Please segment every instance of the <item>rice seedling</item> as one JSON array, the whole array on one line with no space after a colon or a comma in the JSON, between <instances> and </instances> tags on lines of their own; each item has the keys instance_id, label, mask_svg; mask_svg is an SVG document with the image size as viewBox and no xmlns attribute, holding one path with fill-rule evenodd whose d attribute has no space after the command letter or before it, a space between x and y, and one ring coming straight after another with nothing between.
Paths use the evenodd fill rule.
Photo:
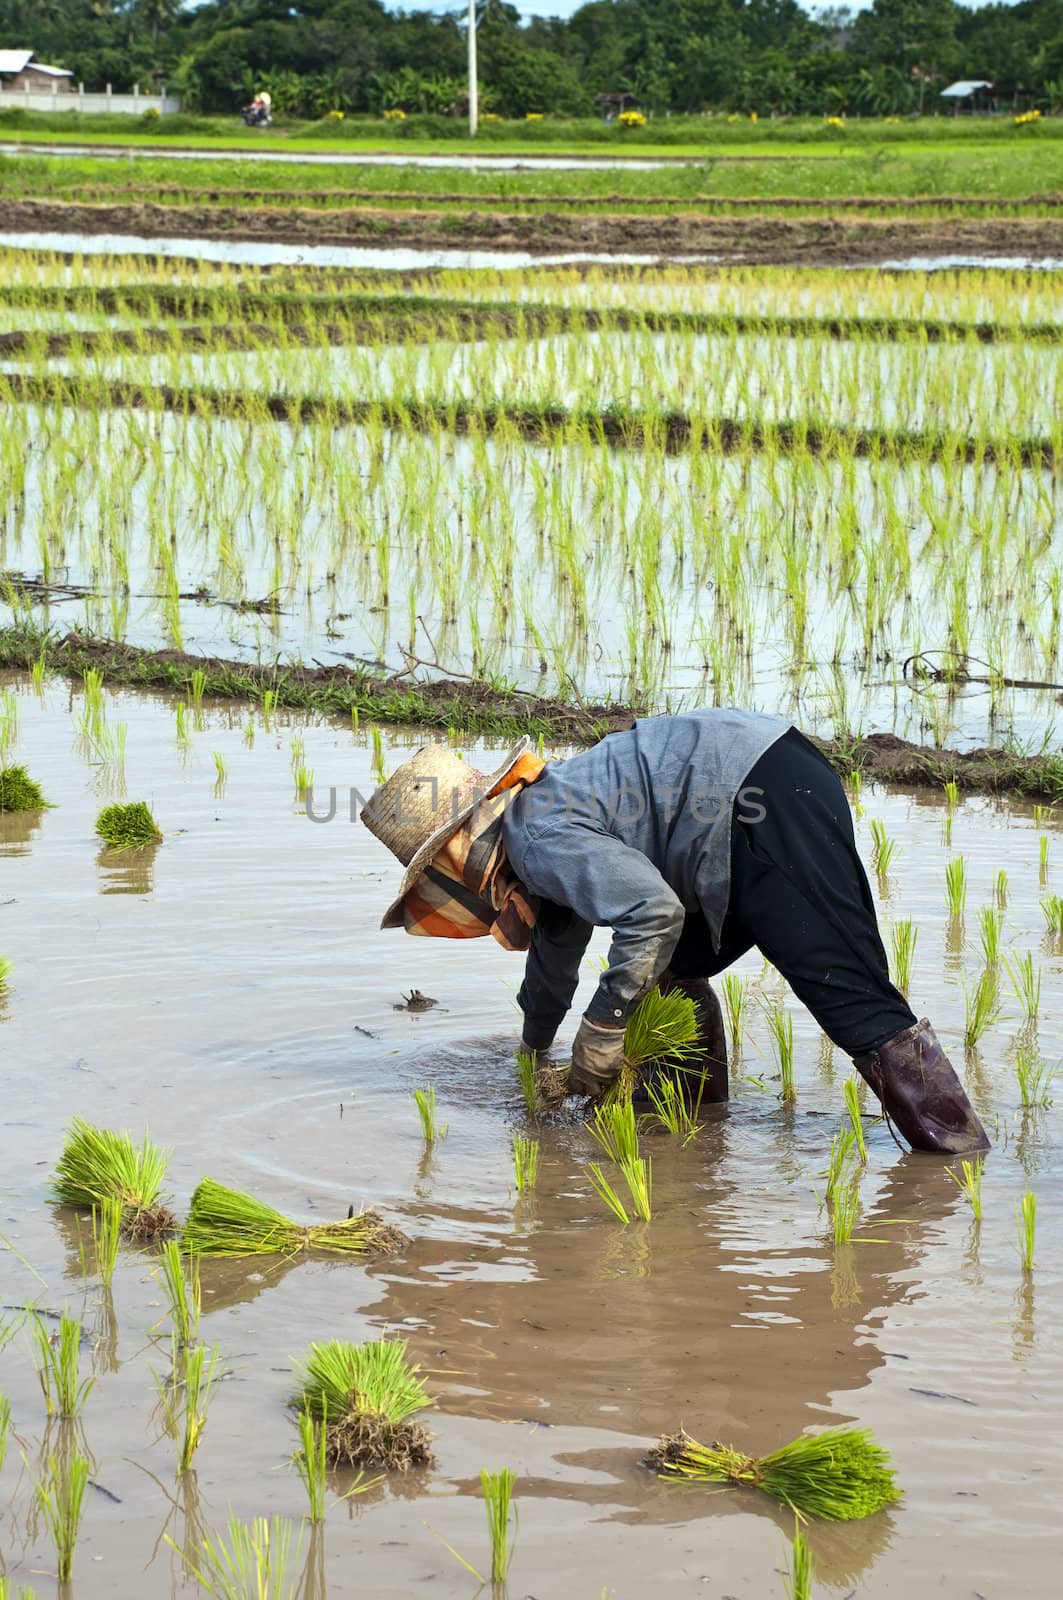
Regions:
<instances>
[{"instance_id":1,"label":"rice seedling","mask_svg":"<svg viewBox=\"0 0 1063 1600\"><path fill-rule=\"evenodd\" d=\"M1047 883L1049 871L1050 849L1050 843L1048 835L1041 835L1039 842L1039 881L1042 887Z\"/></svg>"},{"instance_id":2,"label":"rice seedling","mask_svg":"<svg viewBox=\"0 0 1063 1600\"><path fill-rule=\"evenodd\" d=\"M257 1518L246 1524L230 1514L225 1535L204 1536L195 1550L181 1549L167 1536L167 1541L180 1556L185 1567L205 1592L217 1600L296 1600L302 1592L300 1565L302 1557L302 1535L293 1541L293 1525L285 1518Z\"/></svg>"},{"instance_id":3,"label":"rice seedling","mask_svg":"<svg viewBox=\"0 0 1063 1600\"><path fill-rule=\"evenodd\" d=\"M619 1099L630 1099L645 1070L665 1060L682 1071L682 1062L698 1053L698 1026L694 1001L677 991L662 994L659 988L655 988L633 1008L626 1024L624 1035L624 1068L616 1083L603 1098L607 1103Z\"/></svg>"},{"instance_id":4,"label":"rice seedling","mask_svg":"<svg viewBox=\"0 0 1063 1600\"><path fill-rule=\"evenodd\" d=\"M422 1132L425 1143L430 1145L445 1138L448 1130L448 1124L438 1124L436 1116L436 1091L434 1086L427 1086L413 1090L413 1095L421 1123Z\"/></svg>"},{"instance_id":5,"label":"rice seedling","mask_svg":"<svg viewBox=\"0 0 1063 1600\"><path fill-rule=\"evenodd\" d=\"M10 977L13 970L13 964L9 958L0 957L0 998L8 991Z\"/></svg>"},{"instance_id":6,"label":"rice seedling","mask_svg":"<svg viewBox=\"0 0 1063 1600\"><path fill-rule=\"evenodd\" d=\"M847 1244L851 1242L858 1222L860 1211L859 1191L855 1178L847 1179L844 1173L835 1187L830 1211L832 1239L836 1245Z\"/></svg>"},{"instance_id":7,"label":"rice seedling","mask_svg":"<svg viewBox=\"0 0 1063 1600\"><path fill-rule=\"evenodd\" d=\"M899 849L898 842L889 838L884 825L878 818L871 822L870 828L872 839L872 860L881 886L886 877Z\"/></svg>"},{"instance_id":8,"label":"rice seedling","mask_svg":"<svg viewBox=\"0 0 1063 1600\"><path fill-rule=\"evenodd\" d=\"M858 1086L854 1078L848 1078L843 1087L843 1095L853 1137L854 1145L858 1153L861 1164L867 1164L868 1154L863 1129L862 1116Z\"/></svg>"},{"instance_id":9,"label":"rice seedling","mask_svg":"<svg viewBox=\"0 0 1063 1600\"><path fill-rule=\"evenodd\" d=\"M312 794L314 779L314 770L301 765L294 770L295 798L297 803L301 804L306 801L308 794Z\"/></svg>"},{"instance_id":10,"label":"rice seedling","mask_svg":"<svg viewBox=\"0 0 1063 1600\"><path fill-rule=\"evenodd\" d=\"M647 1458L647 1464L667 1479L751 1486L788 1506L802 1520L809 1518L844 1521L871 1515L901 1498L890 1459L868 1429L837 1427L816 1435L804 1436L763 1457L754 1457L719 1443L706 1448L682 1431L673 1436L663 1436Z\"/></svg>"},{"instance_id":11,"label":"rice seedling","mask_svg":"<svg viewBox=\"0 0 1063 1600\"><path fill-rule=\"evenodd\" d=\"M375 1210L368 1209L340 1221L305 1225L296 1223L268 1205L241 1191L230 1189L209 1178L203 1178L193 1194L188 1219L179 1239L182 1252L200 1257L242 1257L277 1254L292 1256L308 1251L349 1255L380 1255L397 1249L408 1243L406 1236L383 1220Z\"/></svg>"},{"instance_id":12,"label":"rice seedling","mask_svg":"<svg viewBox=\"0 0 1063 1600\"><path fill-rule=\"evenodd\" d=\"M114 1198L103 1198L92 1210L92 1228L94 1251L97 1270L104 1286L109 1288L112 1283L124 1221L124 1208L121 1200Z\"/></svg>"},{"instance_id":13,"label":"rice seedling","mask_svg":"<svg viewBox=\"0 0 1063 1600\"><path fill-rule=\"evenodd\" d=\"M668 1073L658 1073L655 1078L648 1079L645 1085L646 1095L656 1117L669 1132L687 1142L700 1130L697 1118L704 1089L705 1074L692 1106L675 1076Z\"/></svg>"},{"instance_id":14,"label":"rice seedling","mask_svg":"<svg viewBox=\"0 0 1063 1600\"><path fill-rule=\"evenodd\" d=\"M890 952L894 984L906 997L910 990L918 931L912 919L908 918L893 923L890 929Z\"/></svg>"},{"instance_id":15,"label":"rice seedling","mask_svg":"<svg viewBox=\"0 0 1063 1600\"><path fill-rule=\"evenodd\" d=\"M984 962L987 967L994 967L999 964L1001 956L1001 942L1002 914L998 908L986 906L979 913L980 929L980 939Z\"/></svg>"},{"instance_id":16,"label":"rice seedling","mask_svg":"<svg viewBox=\"0 0 1063 1600\"><path fill-rule=\"evenodd\" d=\"M1049 932L1056 935L1063 934L1063 896L1051 894L1041 901L1041 907Z\"/></svg>"},{"instance_id":17,"label":"rice seedling","mask_svg":"<svg viewBox=\"0 0 1063 1600\"><path fill-rule=\"evenodd\" d=\"M0 1394L0 1470L2 1470L6 1456L10 1426L10 1402L5 1395Z\"/></svg>"},{"instance_id":18,"label":"rice seedling","mask_svg":"<svg viewBox=\"0 0 1063 1600\"><path fill-rule=\"evenodd\" d=\"M745 1019L748 1005L749 991L749 984L747 979L737 974L729 973L722 978L722 987L732 1055L737 1058L741 1055Z\"/></svg>"},{"instance_id":19,"label":"rice seedling","mask_svg":"<svg viewBox=\"0 0 1063 1600\"><path fill-rule=\"evenodd\" d=\"M969 1206L976 1221L981 1221L983 1217L982 1186L984 1169L984 1157L978 1157L973 1160L962 1159L958 1173L951 1168L946 1168L946 1173L958 1186Z\"/></svg>"},{"instance_id":20,"label":"rice seedling","mask_svg":"<svg viewBox=\"0 0 1063 1600\"><path fill-rule=\"evenodd\" d=\"M815 1572L815 1565L806 1538L798 1528L795 1532L789 1551L789 1565L785 1580L787 1590L788 1600L813 1600L813 1583Z\"/></svg>"},{"instance_id":21,"label":"rice seedling","mask_svg":"<svg viewBox=\"0 0 1063 1600\"><path fill-rule=\"evenodd\" d=\"M587 1124L587 1128L611 1161L619 1165L638 1157L638 1139L637 1124L632 1101L615 1101L610 1103L597 1103L593 1117Z\"/></svg>"},{"instance_id":22,"label":"rice seedling","mask_svg":"<svg viewBox=\"0 0 1063 1600\"><path fill-rule=\"evenodd\" d=\"M613 1214L623 1225L627 1225L631 1220L620 1197L604 1174L599 1163L590 1163L587 1168L588 1178L595 1192Z\"/></svg>"},{"instance_id":23,"label":"rice seedling","mask_svg":"<svg viewBox=\"0 0 1063 1600\"><path fill-rule=\"evenodd\" d=\"M767 1007L768 1022L781 1078L780 1100L787 1104L795 1102L797 1097L794 1070L794 1033L792 1016L777 1005Z\"/></svg>"},{"instance_id":24,"label":"rice seedling","mask_svg":"<svg viewBox=\"0 0 1063 1600\"><path fill-rule=\"evenodd\" d=\"M53 1196L59 1203L90 1210L107 1200L117 1200L122 1206L122 1236L132 1242L147 1242L172 1232L177 1224L172 1212L159 1201L170 1153L144 1139L138 1148L129 1134L95 1127L79 1117L73 1118L52 1185Z\"/></svg>"},{"instance_id":25,"label":"rice seedling","mask_svg":"<svg viewBox=\"0 0 1063 1600\"><path fill-rule=\"evenodd\" d=\"M1018 1246L1023 1274L1032 1274L1034 1262L1037 1202L1035 1192L1027 1190L1024 1194L1016 1209Z\"/></svg>"},{"instance_id":26,"label":"rice seedling","mask_svg":"<svg viewBox=\"0 0 1063 1600\"><path fill-rule=\"evenodd\" d=\"M491 1582L497 1586L506 1583L514 1552L518 1521L516 1507L512 1505L512 1496L517 1476L510 1468L501 1468L496 1473L481 1470L481 1482L491 1545ZM510 1530L511 1510L513 1523L512 1534Z\"/></svg>"},{"instance_id":27,"label":"rice seedling","mask_svg":"<svg viewBox=\"0 0 1063 1600\"><path fill-rule=\"evenodd\" d=\"M228 773L227 764L223 753L216 750L213 754L213 758L216 774L216 788L222 789L227 781Z\"/></svg>"},{"instance_id":28,"label":"rice seedling","mask_svg":"<svg viewBox=\"0 0 1063 1600\"><path fill-rule=\"evenodd\" d=\"M537 1116L539 1109L539 1097L537 1087L537 1058L533 1052L518 1050L515 1059L518 1078L527 1111L533 1117Z\"/></svg>"},{"instance_id":29,"label":"rice seedling","mask_svg":"<svg viewBox=\"0 0 1063 1600\"><path fill-rule=\"evenodd\" d=\"M153 1274L161 1284L166 1294L175 1335L181 1347L187 1347L197 1340L202 1307L202 1298L198 1258L194 1252L184 1253L177 1240L169 1239L162 1245L158 1265Z\"/></svg>"},{"instance_id":30,"label":"rice seedling","mask_svg":"<svg viewBox=\"0 0 1063 1600\"><path fill-rule=\"evenodd\" d=\"M995 968L985 967L972 989L965 989L965 1013L964 1044L966 1049L974 1049L983 1035L1002 1017L1002 1011L999 1002L999 981Z\"/></svg>"},{"instance_id":31,"label":"rice seedling","mask_svg":"<svg viewBox=\"0 0 1063 1600\"><path fill-rule=\"evenodd\" d=\"M109 848L118 851L148 847L158 843L164 838L146 802L112 803L101 811L97 818L95 831Z\"/></svg>"},{"instance_id":32,"label":"rice seedling","mask_svg":"<svg viewBox=\"0 0 1063 1600\"><path fill-rule=\"evenodd\" d=\"M820 1175L826 1178L824 1198L828 1205L832 1204L836 1193L841 1186L852 1181L851 1168L856 1148L856 1140L851 1126L841 1128L832 1140L828 1166Z\"/></svg>"},{"instance_id":33,"label":"rice seedling","mask_svg":"<svg viewBox=\"0 0 1063 1600\"><path fill-rule=\"evenodd\" d=\"M649 1158L634 1156L623 1161L620 1167L629 1191L634 1215L645 1222L651 1221L652 1211L652 1164Z\"/></svg>"},{"instance_id":34,"label":"rice seedling","mask_svg":"<svg viewBox=\"0 0 1063 1600\"><path fill-rule=\"evenodd\" d=\"M315 1418L305 1405L299 1415L298 1424L301 1443L293 1458L297 1470L306 1490L309 1504L308 1519L314 1525L324 1520L327 1483L327 1418Z\"/></svg>"},{"instance_id":35,"label":"rice seedling","mask_svg":"<svg viewBox=\"0 0 1063 1600\"><path fill-rule=\"evenodd\" d=\"M961 921L965 912L967 889L967 875L965 858L957 855L946 864L945 873L946 902L950 918L956 921Z\"/></svg>"},{"instance_id":36,"label":"rice seedling","mask_svg":"<svg viewBox=\"0 0 1063 1600\"><path fill-rule=\"evenodd\" d=\"M1023 1046L1016 1051L1016 1071L1022 1107L1027 1110L1041 1110L1050 1108L1052 1104L1049 1091L1053 1074L1050 1066L1041 1057L1035 1047Z\"/></svg>"},{"instance_id":37,"label":"rice seedling","mask_svg":"<svg viewBox=\"0 0 1063 1600\"><path fill-rule=\"evenodd\" d=\"M39 811L50 806L39 784L29 776L24 766L0 766L0 814Z\"/></svg>"},{"instance_id":38,"label":"rice seedling","mask_svg":"<svg viewBox=\"0 0 1063 1600\"><path fill-rule=\"evenodd\" d=\"M1006 909L1008 901L1008 878L1006 869L1000 868L996 874L994 890L997 907L1001 910Z\"/></svg>"},{"instance_id":39,"label":"rice seedling","mask_svg":"<svg viewBox=\"0 0 1063 1600\"><path fill-rule=\"evenodd\" d=\"M369 728L372 752L372 769L374 777L379 786L387 782L388 775L386 766L384 745L381 730L376 724L371 724Z\"/></svg>"},{"instance_id":40,"label":"rice seedling","mask_svg":"<svg viewBox=\"0 0 1063 1600\"><path fill-rule=\"evenodd\" d=\"M178 1442L178 1473L184 1473L190 1470L207 1422L207 1409L212 1395L217 1372L218 1352L216 1345L209 1349L201 1344L183 1348L176 1332L171 1337L171 1372L166 1378L156 1380L161 1402L166 1432Z\"/></svg>"},{"instance_id":41,"label":"rice seedling","mask_svg":"<svg viewBox=\"0 0 1063 1600\"><path fill-rule=\"evenodd\" d=\"M515 1187L519 1192L536 1187L539 1172L540 1150L539 1141L514 1132L512 1143Z\"/></svg>"},{"instance_id":42,"label":"rice seedling","mask_svg":"<svg viewBox=\"0 0 1063 1600\"><path fill-rule=\"evenodd\" d=\"M1013 989L1027 1019L1032 1022L1037 1018L1040 1006L1041 984L1041 972L1039 967L1035 965L1033 953L1028 951L1022 957L1018 957L1013 961L1006 958L1004 963Z\"/></svg>"},{"instance_id":43,"label":"rice seedling","mask_svg":"<svg viewBox=\"0 0 1063 1600\"><path fill-rule=\"evenodd\" d=\"M959 802L959 791L957 782L954 780L946 780L943 786L946 807L953 810Z\"/></svg>"},{"instance_id":44,"label":"rice seedling","mask_svg":"<svg viewBox=\"0 0 1063 1600\"><path fill-rule=\"evenodd\" d=\"M46 1474L35 1485L35 1497L56 1551L58 1577L61 1584L69 1583L73 1574L74 1558L90 1471L89 1461L78 1452L60 1462L54 1454L49 1456Z\"/></svg>"},{"instance_id":45,"label":"rice seedling","mask_svg":"<svg viewBox=\"0 0 1063 1600\"><path fill-rule=\"evenodd\" d=\"M408 1361L406 1340L387 1339L360 1345L338 1341L312 1345L306 1361L297 1365L303 1379L298 1400L306 1414L325 1424L327 1461L332 1465L356 1467L369 1462L404 1471L412 1465L430 1465L432 1460L430 1431L415 1416L432 1403L415 1364Z\"/></svg>"},{"instance_id":46,"label":"rice seedling","mask_svg":"<svg viewBox=\"0 0 1063 1600\"><path fill-rule=\"evenodd\" d=\"M53 1337L40 1315L32 1314L30 1320L31 1329L38 1356L37 1374L46 1403L47 1415L70 1421L79 1416L95 1381L92 1376L80 1380L79 1365L82 1330L80 1322L64 1313L60 1317L58 1332Z\"/></svg>"}]
</instances>

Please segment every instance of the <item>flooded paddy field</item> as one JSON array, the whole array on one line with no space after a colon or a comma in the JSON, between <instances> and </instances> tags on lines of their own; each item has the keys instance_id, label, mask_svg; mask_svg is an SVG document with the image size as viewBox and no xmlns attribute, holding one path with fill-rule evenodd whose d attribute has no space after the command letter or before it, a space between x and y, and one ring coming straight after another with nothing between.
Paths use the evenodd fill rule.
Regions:
<instances>
[{"instance_id":1,"label":"flooded paddy field","mask_svg":"<svg viewBox=\"0 0 1063 1600\"><path fill-rule=\"evenodd\" d=\"M982 1595L1055 1594L1063 1363L1059 1104L1022 1107L1016 1052L1034 1050L1051 1078L1059 1060L1063 951L1040 909L1063 870L1063 840L1054 819L1017 804L862 790L856 834L870 865L874 820L900 848L876 891L885 932L910 919L917 930L910 997L932 1015L993 1135L980 1225L939 1161L899 1154L882 1123L868 1122L861 1226L852 1245L834 1245L818 1197L848 1069L757 958L739 963L751 1002L728 1110L708 1112L690 1144L647 1130L654 1166L654 1219L621 1228L592 1193L586 1169L597 1148L577 1120L529 1124L513 1069L520 957L376 932L393 877L389 857L348 815L349 791L373 788L371 740L332 723L247 710L105 691L104 719L124 757L85 747L81 690L9 676L2 684L13 746L56 806L36 819L0 817L0 952L13 962L0 1017L8 1096L2 1124L5 1344L0 1389L11 1399L13 1436L3 1473L5 1567L12 1580L48 1591L54 1563L32 1488L64 1425L46 1424L28 1331L11 1307L28 1301L83 1323L82 1372L97 1375L79 1426L93 1468L75 1569L77 1595L172 1596L184 1587L179 1547L237 1515L303 1516L304 1492L294 1471L293 1366L314 1339L402 1334L427 1374L437 1464L341 1500L349 1481L334 1476L325 1524L299 1553L303 1595L347 1592L473 1596L478 1586L446 1546L483 1571L486 1543L479 1469L513 1466L520 1517L510 1594L642 1597L649 1591L780 1597L791 1518L757 1496L657 1482L638 1462L655 1435L678 1427L760 1452L830 1421L869 1424L896 1459L904 1500L865 1523L811 1528L822 1593ZM72 1214L49 1203L48 1184L71 1115L110 1125L145 1129L174 1152L168 1182L180 1215L202 1174L249 1189L295 1217L334 1218L369 1202L411 1237L407 1249L374 1265L306 1260L203 1263L203 1339L218 1345L221 1373L192 1475L174 1477L174 1443L161 1432L153 1374L168 1363L168 1319L151 1252L124 1250L108 1294ZM120 793L149 799L166 837L150 856L110 856L92 836L97 809ZM1001 1016L965 1057L966 997L985 965L983 911L999 908ZM783 1107L765 1013L776 1001L794 1014L798 1100ZM533 1193L514 1194L509 1139L517 1128L540 1138L543 1168ZM1020 1270L1014 1209L1027 1189L1039 1200L1034 1272ZM411 1094L434 1083L448 1137L426 1151ZM1035 1025L1007 976L1028 953L1043 981ZM312 768L317 813L338 789L337 817L315 824L294 795L293 768ZM962 920L946 914L944 867L962 856L968 892ZM383 761L393 769L419 736L384 732ZM395 1009L414 986L439 1002L421 1014ZM587 956L581 993L593 988L601 939Z\"/></svg>"},{"instance_id":2,"label":"flooded paddy field","mask_svg":"<svg viewBox=\"0 0 1063 1600\"><path fill-rule=\"evenodd\" d=\"M0 256L0 767L24 764L54 808L0 815L0 1051L8 1091L0 1124L0 1392L12 1409L0 1481L0 1575L51 1594L57 1565L38 1485L80 1452L89 1473L72 1595L164 1600L195 1588L184 1556L236 1517L283 1517L293 1538L281 1595L475 1596L490 1561L480 1470L517 1472L512 1599L782 1598L793 1517L762 1495L658 1480L641 1462L658 1435L679 1429L759 1455L829 1423L869 1426L895 1461L903 1499L861 1523L810 1526L819 1595L1004 1600L1058 1590L1063 1332L1060 1042L1063 1031L1063 837L1052 801L1061 798L1060 295L1047 272L732 269L706 265L441 271L416 258L381 273L141 257L16 250ZM686 1143L648 1116L641 1137L653 1163L653 1220L620 1225L596 1194L589 1166L601 1154L578 1113L529 1114L515 1068L522 961L486 940L452 943L378 932L397 877L392 857L354 820L360 799L430 736L488 770L500 757L468 733L525 694L549 695L593 738L596 712L734 703L784 713L855 760L863 734L1043 756L1038 804L847 781L896 979L934 1023L991 1135L979 1217L944 1162L904 1153L869 1114L854 1238L837 1244L822 1196L850 1069L759 956L732 969L745 1001L727 1108L707 1108ZM219 1360L194 1469L180 1473L160 1398L171 1363L171 1318L156 1247L123 1247L109 1288L87 1219L56 1205L49 1186L72 1117L150 1136L172 1152L166 1186L180 1218L203 1175L249 1191L307 1227L371 1206L409 1242L376 1261L272 1256L202 1263L202 1338ZM292 1394L312 1341L403 1337L426 1382L436 1464L371 1482L332 1472L324 1523L308 1525ZM403 726L280 710L264 676L300 665L350 669L387 688ZM48 1334L76 1317L80 1375L95 1379L76 1425L46 1415L30 1306ZM97 813L113 800L147 801L165 837L149 850L111 851L94 834ZM119 684L122 645L167 653L179 691L148 693ZM409 688L449 681L470 695L426 735ZM206 654L233 668L233 698L205 700L193 667ZM797 1099L784 1104L774 1023L793 1018ZM588 951L560 1056L601 969L602 929ZM539 1140L538 1185L515 1190L515 1133ZM426 1146L413 1091L430 1085L447 1135ZM1033 1263L1022 1263L1017 1212L1037 1203ZM62 678L64 635L99 647ZM711 328L647 323L662 313L735 319ZM748 326L749 317L810 319L800 330ZM593 327L563 312L627 318Z\"/></svg>"}]
</instances>

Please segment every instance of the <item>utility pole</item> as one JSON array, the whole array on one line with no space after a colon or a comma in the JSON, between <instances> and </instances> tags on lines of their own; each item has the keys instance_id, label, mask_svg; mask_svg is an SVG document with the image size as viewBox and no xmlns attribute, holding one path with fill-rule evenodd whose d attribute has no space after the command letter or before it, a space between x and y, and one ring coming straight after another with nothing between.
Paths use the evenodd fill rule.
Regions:
<instances>
[{"instance_id":1,"label":"utility pole","mask_svg":"<svg viewBox=\"0 0 1063 1600\"><path fill-rule=\"evenodd\" d=\"M478 81L476 23L476 0L469 0L468 15L468 114L470 138L476 138L478 127Z\"/></svg>"}]
</instances>

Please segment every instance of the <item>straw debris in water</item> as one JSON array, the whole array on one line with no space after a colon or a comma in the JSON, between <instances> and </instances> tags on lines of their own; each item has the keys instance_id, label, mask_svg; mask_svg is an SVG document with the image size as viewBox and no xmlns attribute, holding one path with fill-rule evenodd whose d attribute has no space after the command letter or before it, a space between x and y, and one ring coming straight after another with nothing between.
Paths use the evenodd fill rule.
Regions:
<instances>
[{"instance_id":1,"label":"straw debris in water","mask_svg":"<svg viewBox=\"0 0 1063 1600\"><path fill-rule=\"evenodd\" d=\"M107 1201L118 1201L122 1206L121 1237L135 1243L146 1243L174 1233L178 1224L172 1211L159 1201L170 1153L151 1143L147 1137L136 1147L129 1133L97 1128L78 1116L74 1118L53 1181L53 1195L59 1203L88 1210L98 1209Z\"/></svg>"},{"instance_id":2,"label":"straw debris in water","mask_svg":"<svg viewBox=\"0 0 1063 1600\"><path fill-rule=\"evenodd\" d=\"M432 1402L419 1375L419 1367L407 1359L407 1342L396 1338L360 1344L337 1341L312 1345L307 1360L299 1365L303 1381L297 1401L307 1413L326 1424L325 1450L330 1466L355 1467L371 1462L404 1472L411 1466L432 1465L431 1433L415 1416Z\"/></svg>"},{"instance_id":3,"label":"straw debris in water","mask_svg":"<svg viewBox=\"0 0 1063 1600\"><path fill-rule=\"evenodd\" d=\"M298 1223L251 1196L204 1177L193 1194L188 1219L180 1239L183 1250L204 1257L240 1257L273 1254L293 1255L306 1251L361 1255L381 1255L406 1246L408 1238L398 1229L388 1224L371 1208L339 1221L308 1225Z\"/></svg>"},{"instance_id":4,"label":"straw debris in water","mask_svg":"<svg viewBox=\"0 0 1063 1600\"><path fill-rule=\"evenodd\" d=\"M729 1483L757 1488L790 1507L801 1518L815 1517L830 1520L850 1520L869 1516L900 1498L889 1456L875 1440L870 1429L835 1428L816 1435L802 1437L759 1459L718 1443L706 1448L681 1430L677 1435L662 1437L645 1460L664 1478L698 1482Z\"/></svg>"}]
</instances>

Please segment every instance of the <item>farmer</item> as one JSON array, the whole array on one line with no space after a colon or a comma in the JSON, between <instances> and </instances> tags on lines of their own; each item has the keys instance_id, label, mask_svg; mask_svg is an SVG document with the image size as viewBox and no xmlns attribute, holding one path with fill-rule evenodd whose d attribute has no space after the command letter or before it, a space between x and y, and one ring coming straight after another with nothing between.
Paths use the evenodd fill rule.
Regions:
<instances>
[{"instance_id":1,"label":"farmer","mask_svg":"<svg viewBox=\"0 0 1063 1600\"><path fill-rule=\"evenodd\" d=\"M522 741L495 772L482 775L442 745L426 746L395 772L363 808L362 820L406 867L399 894L381 923L416 934L456 938L492 935L506 949L528 951L520 994L525 1049L547 1052L577 988L579 967L595 925L613 929L608 961L573 1042L570 1087L594 1097L606 1091L622 1069L624 1024L635 1002L653 985L690 996L698 1011L700 1060L685 1065L706 1070L706 1099L725 1101L729 1090L722 1011L708 980L756 945L874 1090L887 1117L914 1148L955 1154L987 1149L988 1139L928 1020L919 1021L892 983L843 787L824 756L784 719L729 709L711 709L641 720L566 761L543 763Z\"/></svg>"}]
</instances>

